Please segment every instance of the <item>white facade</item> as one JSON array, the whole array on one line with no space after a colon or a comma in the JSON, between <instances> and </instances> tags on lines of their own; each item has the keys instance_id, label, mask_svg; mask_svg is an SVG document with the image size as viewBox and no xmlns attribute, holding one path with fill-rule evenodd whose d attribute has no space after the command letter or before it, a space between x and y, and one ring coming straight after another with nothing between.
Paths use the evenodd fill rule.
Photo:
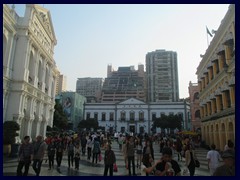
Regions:
<instances>
[{"instance_id":1,"label":"white facade","mask_svg":"<svg viewBox=\"0 0 240 180\"><path fill-rule=\"evenodd\" d=\"M178 102L156 103L148 103L148 104L134 98L129 99L119 103L86 103L85 106L84 119L94 118L98 120L100 126L104 127L107 131L111 129L118 132L124 131L129 132L133 131L136 133L140 133L143 128L145 133L150 133L153 122L153 116L160 117L162 113L166 115L173 114L182 114L183 120L183 125L184 129L188 128L190 109L189 104L185 102Z\"/></svg>"},{"instance_id":2,"label":"white facade","mask_svg":"<svg viewBox=\"0 0 240 180\"><path fill-rule=\"evenodd\" d=\"M4 4L3 7L3 121L14 121L18 122L20 126L20 130L19 134L21 139L26 135L30 135L34 139L38 134L45 135L46 133L46 125L52 126L55 101L54 102L56 82L58 71L53 57L54 51L54 47L57 43L53 28L50 14L48 10L38 5L28 4L27 3L24 17L19 17L14 10L9 8L9 6Z\"/></svg>"}]
</instances>

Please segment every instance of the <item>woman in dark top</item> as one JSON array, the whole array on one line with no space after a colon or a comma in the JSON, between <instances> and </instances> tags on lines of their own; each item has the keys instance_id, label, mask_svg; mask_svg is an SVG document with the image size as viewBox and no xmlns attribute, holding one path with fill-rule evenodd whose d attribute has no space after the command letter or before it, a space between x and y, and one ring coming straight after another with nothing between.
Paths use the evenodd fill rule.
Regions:
<instances>
[{"instance_id":1,"label":"woman in dark top","mask_svg":"<svg viewBox=\"0 0 240 180\"><path fill-rule=\"evenodd\" d=\"M116 164L116 159L115 154L111 149L111 147L108 143L107 148L105 152L104 159L105 168L104 169L104 176L107 176L108 172L109 169L110 172L110 176L113 176L113 166L115 162Z\"/></svg>"}]
</instances>

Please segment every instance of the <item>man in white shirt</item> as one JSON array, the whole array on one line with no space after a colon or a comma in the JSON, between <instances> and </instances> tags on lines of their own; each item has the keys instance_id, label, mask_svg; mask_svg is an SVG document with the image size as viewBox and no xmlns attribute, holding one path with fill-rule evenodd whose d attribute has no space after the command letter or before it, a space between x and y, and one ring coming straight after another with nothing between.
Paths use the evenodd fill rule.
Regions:
<instances>
[{"instance_id":1,"label":"man in white shirt","mask_svg":"<svg viewBox=\"0 0 240 180\"><path fill-rule=\"evenodd\" d=\"M219 165L219 163L221 159L221 157L218 151L215 150L216 146L213 144L211 145L211 149L212 150L208 151L207 155L208 165L208 169L210 170L210 174L212 177L216 169Z\"/></svg>"}]
</instances>

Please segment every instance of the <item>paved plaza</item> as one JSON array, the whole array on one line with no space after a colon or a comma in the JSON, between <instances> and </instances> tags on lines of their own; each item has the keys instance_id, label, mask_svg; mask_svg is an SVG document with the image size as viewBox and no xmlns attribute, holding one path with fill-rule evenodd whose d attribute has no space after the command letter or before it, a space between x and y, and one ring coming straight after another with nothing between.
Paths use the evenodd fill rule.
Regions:
<instances>
[{"instance_id":1,"label":"paved plaza","mask_svg":"<svg viewBox=\"0 0 240 180\"><path fill-rule=\"evenodd\" d=\"M92 164L92 159L91 161L87 160L87 156L81 156L80 165L79 170L75 170L75 168L74 167L68 168L67 158L66 153L63 158L62 164L59 171L56 167L52 170L48 170L48 162L44 161L43 160L40 176L103 176L104 169L104 165L103 161L99 162L96 166ZM112 144L112 148L116 155L117 162L118 168L118 172L114 172L113 176L126 176L128 175L128 171L125 167L125 163L124 162L122 153L119 149L117 142L114 141ZM199 160L201 164L200 168L196 168L195 175L196 176L209 176L209 172L207 168L207 162L206 158L207 150L202 148L196 148L196 153ZM16 176L17 163L17 159L15 158L10 158L4 157L3 162L3 175L6 176ZM154 149L154 152L155 160L161 158L161 154L159 151L159 145L154 143L153 145ZM35 176L35 174L31 166L29 169L29 176ZM184 158L183 161L179 162L179 164L182 170L184 169ZM177 160L177 156L178 155L174 154L173 159ZM136 171L137 175L140 172ZM102 148L102 155L104 151ZM56 160L54 163L56 164ZM136 156L135 159L136 161Z\"/></svg>"}]
</instances>

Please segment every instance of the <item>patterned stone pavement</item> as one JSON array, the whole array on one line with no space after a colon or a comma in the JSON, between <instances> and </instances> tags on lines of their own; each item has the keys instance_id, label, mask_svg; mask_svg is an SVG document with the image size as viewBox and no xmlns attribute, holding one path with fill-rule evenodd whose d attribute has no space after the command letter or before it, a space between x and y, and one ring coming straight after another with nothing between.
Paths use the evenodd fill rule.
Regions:
<instances>
[{"instance_id":1,"label":"patterned stone pavement","mask_svg":"<svg viewBox=\"0 0 240 180\"><path fill-rule=\"evenodd\" d=\"M67 157L65 153L60 169L55 168L51 170L48 170L48 163L45 162L45 160L43 161L40 176L102 176L104 171L104 166L103 161L99 162L97 163L99 164L92 164L92 160L88 161L86 156L81 156L79 170L75 170L75 168L74 167L68 168ZM207 169L207 162L206 158L207 150L201 148L197 148L196 153L201 165L200 168L196 168L195 175L196 176L209 176L209 173ZM117 142L113 142L112 144L112 148L116 155L117 162L118 168L118 172L114 172L114 176L126 176L128 175L128 171L125 167L124 161L123 158L122 153L119 149ZM17 159L15 158L10 158L4 157L3 160L3 175L6 176L16 176L17 163ZM155 144L154 145L154 152L155 160L161 158L161 154L159 152L159 145ZM29 176L35 176L35 174L31 166L29 169ZM180 161L179 164L182 170L184 169L184 158L183 161ZM173 157L176 161L177 160L177 156L175 153ZM104 151L105 150L102 150L102 156ZM138 173L138 171L135 172Z\"/></svg>"}]
</instances>

